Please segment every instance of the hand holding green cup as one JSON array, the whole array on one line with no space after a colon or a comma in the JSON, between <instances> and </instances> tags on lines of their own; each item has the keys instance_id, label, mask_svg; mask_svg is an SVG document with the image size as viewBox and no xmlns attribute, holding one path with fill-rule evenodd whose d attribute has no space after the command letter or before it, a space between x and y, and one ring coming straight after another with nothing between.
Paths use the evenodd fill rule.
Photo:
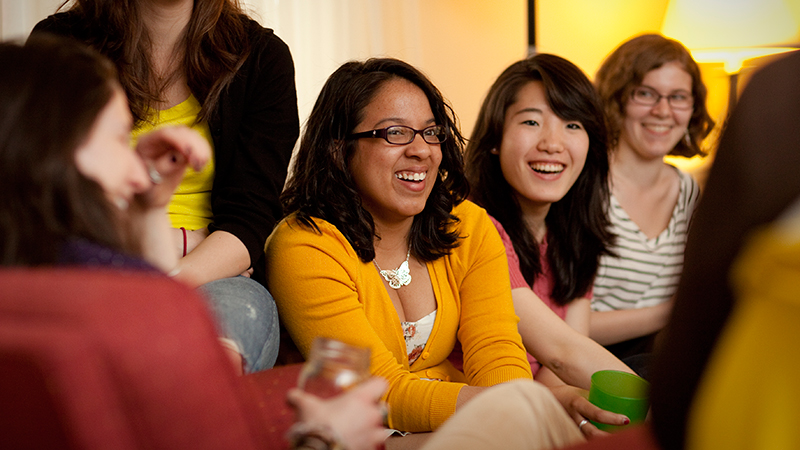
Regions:
<instances>
[{"instance_id":1,"label":"hand holding green cup","mask_svg":"<svg viewBox=\"0 0 800 450\"><path fill-rule=\"evenodd\" d=\"M611 370L602 370L594 373L591 378L591 385L589 393L589 402L602 409L627 416L630 420L630 424L640 423L644 421L649 407L649 396L650 384L642 378L626 372ZM613 432L625 427L592 422L597 428L604 431Z\"/></svg>"}]
</instances>

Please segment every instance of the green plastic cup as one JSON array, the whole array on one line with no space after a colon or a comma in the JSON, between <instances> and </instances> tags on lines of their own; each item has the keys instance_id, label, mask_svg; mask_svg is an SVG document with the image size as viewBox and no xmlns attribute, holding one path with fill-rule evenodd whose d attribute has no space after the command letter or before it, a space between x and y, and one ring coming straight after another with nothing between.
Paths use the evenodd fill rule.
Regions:
<instances>
[{"instance_id":1,"label":"green plastic cup","mask_svg":"<svg viewBox=\"0 0 800 450\"><path fill-rule=\"evenodd\" d=\"M630 420L630 425L643 422L646 417L649 405L649 395L650 383L638 376L626 372L611 370L602 370L594 373L591 378L591 385L589 393L589 401L599 408L627 416ZM604 431L614 432L627 427L604 424L591 421L597 428Z\"/></svg>"}]
</instances>

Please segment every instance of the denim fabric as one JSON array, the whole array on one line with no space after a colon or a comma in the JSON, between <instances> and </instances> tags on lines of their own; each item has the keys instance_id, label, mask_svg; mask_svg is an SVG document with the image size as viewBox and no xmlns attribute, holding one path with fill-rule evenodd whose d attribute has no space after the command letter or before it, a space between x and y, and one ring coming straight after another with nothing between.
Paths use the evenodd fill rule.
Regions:
<instances>
[{"instance_id":1,"label":"denim fabric","mask_svg":"<svg viewBox=\"0 0 800 450\"><path fill-rule=\"evenodd\" d=\"M247 277L239 276L212 281L197 288L206 297L224 336L236 342L240 349L245 362L245 373L252 373L271 368L276 360L279 347L279 325L277 308L271 295L261 284Z\"/></svg>"}]
</instances>

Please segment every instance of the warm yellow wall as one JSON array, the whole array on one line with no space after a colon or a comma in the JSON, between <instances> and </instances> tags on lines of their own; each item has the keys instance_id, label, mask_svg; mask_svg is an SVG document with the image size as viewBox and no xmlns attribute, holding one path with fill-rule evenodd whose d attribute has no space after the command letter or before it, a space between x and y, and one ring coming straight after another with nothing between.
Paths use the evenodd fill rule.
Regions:
<instances>
[{"instance_id":1,"label":"warm yellow wall","mask_svg":"<svg viewBox=\"0 0 800 450\"><path fill-rule=\"evenodd\" d=\"M592 79L606 56L621 43L634 36L646 33L659 32L669 0L607 0L603 1L581 0L537 0L537 51L545 53L553 53L570 60L580 67ZM727 80L721 71L708 71L702 68L704 81L709 88L710 97L708 104L712 116L723 118L727 96ZM681 158L672 162L687 170L694 171L703 163L699 158L690 162ZM709 148L714 140L707 140Z\"/></svg>"},{"instance_id":2,"label":"warm yellow wall","mask_svg":"<svg viewBox=\"0 0 800 450\"><path fill-rule=\"evenodd\" d=\"M485 94L498 75L510 64L526 56L527 42L527 0L421 0L426 13L419 16L419 28L422 44L420 59L417 64L432 80L450 102L460 120L462 133L469 138Z\"/></svg>"},{"instance_id":3,"label":"warm yellow wall","mask_svg":"<svg viewBox=\"0 0 800 450\"><path fill-rule=\"evenodd\" d=\"M453 107L460 120L462 132L468 137L474 125L483 97L493 81L509 65L527 55L527 0L403 0L380 0L384 6L382 10L383 17L359 17L352 20L379 20L381 31L377 37L366 35L362 39L380 39L384 53L357 56L391 56L403 59L423 70L442 91ZM536 0L537 34L537 51L557 54L574 62L592 78L605 57L620 43L636 35L648 32L659 32L669 0ZM702 64L701 69L704 81L709 89L708 108L720 125L725 119L728 91L728 79L720 64ZM740 87L744 85L757 64L763 64L766 60L752 62L742 70ZM800 24L800 0L787 0L796 19ZM692 170L698 164L678 161L683 167ZM707 149L713 150L716 133L706 143Z\"/></svg>"},{"instance_id":4,"label":"warm yellow wall","mask_svg":"<svg viewBox=\"0 0 800 450\"><path fill-rule=\"evenodd\" d=\"M536 0L537 32L537 51L556 54L572 61L592 77L606 55L622 42L633 36L647 32L658 32L669 0Z\"/></svg>"},{"instance_id":5,"label":"warm yellow wall","mask_svg":"<svg viewBox=\"0 0 800 450\"><path fill-rule=\"evenodd\" d=\"M580 67L592 78L605 57L622 42L633 36L649 32L659 32L669 0L537 0L537 51L553 53L568 59ZM718 125L704 145L707 150L713 151L726 114L729 86L727 77L721 64L700 64L703 79L709 91L707 106ZM671 161L701 177L705 168L703 160L697 159L690 161L680 158ZM742 69L739 86L740 90L755 69L770 60L764 59L751 61ZM797 22L800 23L800 0L790 0L786 2Z\"/></svg>"}]
</instances>

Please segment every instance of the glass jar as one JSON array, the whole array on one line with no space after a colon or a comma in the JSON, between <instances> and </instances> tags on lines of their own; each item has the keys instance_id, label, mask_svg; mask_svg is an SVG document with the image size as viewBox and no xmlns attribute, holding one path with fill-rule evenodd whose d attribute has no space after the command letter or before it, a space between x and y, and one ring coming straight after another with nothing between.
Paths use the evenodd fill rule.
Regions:
<instances>
[{"instance_id":1,"label":"glass jar","mask_svg":"<svg viewBox=\"0 0 800 450\"><path fill-rule=\"evenodd\" d=\"M324 398L332 397L369 378L370 349L353 346L334 339L319 337L314 340L310 354L300 373L298 380L298 388L315 395Z\"/></svg>"}]
</instances>

